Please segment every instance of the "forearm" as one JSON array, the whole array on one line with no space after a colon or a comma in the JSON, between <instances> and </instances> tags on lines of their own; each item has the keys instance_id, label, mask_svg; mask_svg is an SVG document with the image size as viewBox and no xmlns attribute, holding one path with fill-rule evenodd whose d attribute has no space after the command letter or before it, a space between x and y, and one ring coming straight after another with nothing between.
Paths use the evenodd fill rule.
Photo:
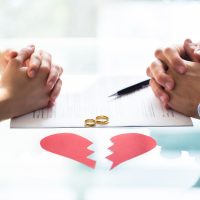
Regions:
<instances>
[{"instance_id":1,"label":"forearm","mask_svg":"<svg viewBox=\"0 0 200 200\"><path fill-rule=\"evenodd\" d=\"M2 88L0 88L0 121L7 119L8 119L12 116L10 114L11 112L10 113L9 99L7 97L5 90Z\"/></svg>"},{"instance_id":2,"label":"forearm","mask_svg":"<svg viewBox=\"0 0 200 200\"><path fill-rule=\"evenodd\" d=\"M0 78L3 70L3 51L0 51Z\"/></svg>"}]
</instances>

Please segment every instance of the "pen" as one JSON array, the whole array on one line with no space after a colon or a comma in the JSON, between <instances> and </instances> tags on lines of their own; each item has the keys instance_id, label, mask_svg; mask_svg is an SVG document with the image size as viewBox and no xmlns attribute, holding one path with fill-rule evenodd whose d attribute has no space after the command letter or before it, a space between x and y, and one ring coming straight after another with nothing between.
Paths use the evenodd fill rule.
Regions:
<instances>
[{"instance_id":1,"label":"pen","mask_svg":"<svg viewBox=\"0 0 200 200\"><path fill-rule=\"evenodd\" d=\"M131 93L132 92L133 92L146 87L150 85L149 84L150 79L143 81L136 84L130 86L126 88L120 90L116 92L116 93L109 96L110 97L116 96L120 96Z\"/></svg>"}]
</instances>

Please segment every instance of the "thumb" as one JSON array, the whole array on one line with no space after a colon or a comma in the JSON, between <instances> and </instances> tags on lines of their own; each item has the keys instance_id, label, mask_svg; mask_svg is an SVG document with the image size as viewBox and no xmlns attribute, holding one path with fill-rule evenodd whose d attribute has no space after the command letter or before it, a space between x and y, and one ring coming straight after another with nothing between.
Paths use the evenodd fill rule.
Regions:
<instances>
[{"instance_id":1,"label":"thumb","mask_svg":"<svg viewBox=\"0 0 200 200\"><path fill-rule=\"evenodd\" d=\"M18 55L17 51L12 50L8 50L5 52L5 56L4 57L7 62L11 59L17 56Z\"/></svg>"}]
</instances>

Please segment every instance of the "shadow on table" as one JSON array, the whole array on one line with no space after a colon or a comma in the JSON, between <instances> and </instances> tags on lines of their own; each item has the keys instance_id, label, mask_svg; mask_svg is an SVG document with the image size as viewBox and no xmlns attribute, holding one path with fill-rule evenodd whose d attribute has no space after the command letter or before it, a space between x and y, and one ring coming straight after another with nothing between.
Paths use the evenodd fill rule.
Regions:
<instances>
[{"instance_id":1,"label":"shadow on table","mask_svg":"<svg viewBox=\"0 0 200 200\"><path fill-rule=\"evenodd\" d=\"M150 128L152 137L156 140L159 146L161 146L161 149L163 153L166 151L170 151L182 153L179 151L187 151L190 153L198 153L198 151L200 156L200 127L170 127L164 128L166 127L160 127L158 128Z\"/></svg>"},{"instance_id":2,"label":"shadow on table","mask_svg":"<svg viewBox=\"0 0 200 200\"><path fill-rule=\"evenodd\" d=\"M151 132L151 136L157 141L158 146L162 147L161 148L161 155L165 157L176 158L180 156L182 151L186 151L187 152L199 162L200 160L200 127L158 127L160 128L152 127L154 128L150 128ZM193 186L193 187L198 188L200 187L200 176L197 181Z\"/></svg>"}]
</instances>

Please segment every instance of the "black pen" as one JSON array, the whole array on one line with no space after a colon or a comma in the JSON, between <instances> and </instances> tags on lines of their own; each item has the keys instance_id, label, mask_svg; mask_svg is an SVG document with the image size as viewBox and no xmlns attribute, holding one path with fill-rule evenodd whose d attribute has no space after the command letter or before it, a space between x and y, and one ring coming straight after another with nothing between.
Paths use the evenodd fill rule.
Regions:
<instances>
[{"instance_id":1,"label":"black pen","mask_svg":"<svg viewBox=\"0 0 200 200\"><path fill-rule=\"evenodd\" d=\"M108 97L119 96L120 96L131 93L132 92L134 92L141 89L146 87L150 85L149 84L150 79L143 81L136 84L130 86L126 88L122 89L118 91L114 94L113 94Z\"/></svg>"}]
</instances>

